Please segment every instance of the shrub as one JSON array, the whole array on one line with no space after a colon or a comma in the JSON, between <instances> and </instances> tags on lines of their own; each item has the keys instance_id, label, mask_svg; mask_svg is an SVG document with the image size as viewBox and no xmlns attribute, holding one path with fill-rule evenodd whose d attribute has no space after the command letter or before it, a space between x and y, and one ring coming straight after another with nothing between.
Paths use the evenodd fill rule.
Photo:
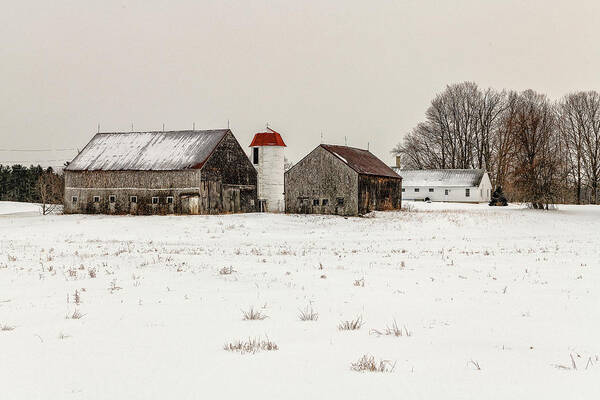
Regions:
<instances>
[{"instance_id":1,"label":"shrub","mask_svg":"<svg viewBox=\"0 0 600 400\"><path fill-rule=\"evenodd\" d=\"M224 267L220 269L219 272L220 275L229 275L238 271L236 271L231 267Z\"/></svg>"}]
</instances>

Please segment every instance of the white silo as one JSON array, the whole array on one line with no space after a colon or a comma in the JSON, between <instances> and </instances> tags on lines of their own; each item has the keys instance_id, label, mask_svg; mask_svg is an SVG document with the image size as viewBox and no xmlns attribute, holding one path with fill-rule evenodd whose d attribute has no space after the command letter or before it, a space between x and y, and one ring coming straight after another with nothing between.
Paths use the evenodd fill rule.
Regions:
<instances>
[{"instance_id":1,"label":"white silo","mask_svg":"<svg viewBox=\"0 0 600 400\"><path fill-rule=\"evenodd\" d=\"M251 161L257 170L258 176L258 186L257 190L258 204L257 210L268 212L282 212L285 210L284 197L284 149L286 146L280 134L272 129L267 128L267 132L262 132L256 133L250 145L251 149Z\"/></svg>"}]
</instances>

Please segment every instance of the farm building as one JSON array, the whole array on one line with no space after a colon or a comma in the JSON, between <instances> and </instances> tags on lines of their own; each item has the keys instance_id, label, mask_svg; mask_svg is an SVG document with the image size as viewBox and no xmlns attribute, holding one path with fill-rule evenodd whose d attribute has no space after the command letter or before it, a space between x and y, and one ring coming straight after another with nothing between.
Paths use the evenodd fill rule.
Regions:
<instances>
[{"instance_id":1,"label":"farm building","mask_svg":"<svg viewBox=\"0 0 600 400\"><path fill-rule=\"evenodd\" d=\"M369 151L345 146L327 145L321 144L285 173L285 205L287 213L300 213L354 215L362 215L374 210L392 210L401 208L401 198L402 178Z\"/></svg>"},{"instance_id":2,"label":"farm building","mask_svg":"<svg viewBox=\"0 0 600 400\"><path fill-rule=\"evenodd\" d=\"M408 200L414 200L454 202L471 202L475 203L484 202L489 202L491 195L491 184L488 173L480 169L447 169L425 170L402 170L394 168L397 173L403 177L403 199Z\"/></svg>"},{"instance_id":3,"label":"farm building","mask_svg":"<svg viewBox=\"0 0 600 400\"><path fill-rule=\"evenodd\" d=\"M247 212L255 212L257 173L241 146L228 128L222 130L101 133L96 134L65 170L64 213L147 214L205 214Z\"/></svg>"},{"instance_id":4,"label":"farm building","mask_svg":"<svg viewBox=\"0 0 600 400\"><path fill-rule=\"evenodd\" d=\"M256 133L250 145L252 162L257 169L258 179L257 193L258 201L257 211L268 212L284 212L284 202L284 149L286 146L280 134L272 129L267 128L267 132L262 132Z\"/></svg>"}]
</instances>

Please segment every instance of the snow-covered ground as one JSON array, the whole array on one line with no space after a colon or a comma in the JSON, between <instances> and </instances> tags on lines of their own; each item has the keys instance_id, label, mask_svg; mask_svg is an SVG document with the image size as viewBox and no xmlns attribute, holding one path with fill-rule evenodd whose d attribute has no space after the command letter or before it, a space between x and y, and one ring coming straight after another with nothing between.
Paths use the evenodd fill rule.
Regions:
<instances>
[{"instance_id":1,"label":"snow-covered ground","mask_svg":"<svg viewBox=\"0 0 600 400\"><path fill-rule=\"evenodd\" d=\"M595 399L600 395L600 206L563 206L557 211L534 211L518 207L496 208L479 205L415 203L413 212L376 213L371 219L288 215L162 216L0 215L0 329L0 398L10 399L532 399ZM224 344L241 340L266 337L278 345L278 350L247 354L224 351ZM392 373L354 372L350 365L366 354L396 363ZM412 334L407 337L379 336L371 330L383 330L395 322ZM365 324L357 331L340 331L337 324L361 316ZM244 321L241 314L253 307L269 317L263 320ZM298 312L310 305L318 314L317 321L299 321ZM0 203L0 214L13 214L13 204ZM84 316L78 319L67 318L76 310ZM234 268L231 274L219 273L225 266Z\"/></svg>"},{"instance_id":2,"label":"snow-covered ground","mask_svg":"<svg viewBox=\"0 0 600 400\"><path fill-rule=\"evenodd\" d=\"M0 215L4 215L22 213L40 213L40 205L35 203L13 202L0 202Z\"/></svg>"}]
</instances>

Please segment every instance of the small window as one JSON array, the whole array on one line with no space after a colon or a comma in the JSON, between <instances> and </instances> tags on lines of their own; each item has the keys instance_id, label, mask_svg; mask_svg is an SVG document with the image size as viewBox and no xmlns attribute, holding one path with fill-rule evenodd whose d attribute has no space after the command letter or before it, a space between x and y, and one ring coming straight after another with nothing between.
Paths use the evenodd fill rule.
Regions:
<instances>
[{"instance_id":1,"label":"small window","mask_svg":"<svg viewBox=\"0 0 600 400\"><path fill-rule=\"evenodd\" d=\"M259 149L260 148L256 147L254 148L253 149L253 164L257 165L259 162Z\"/></svg>"},{"instance_id":2,"label":"small window","mask_svg":"<svg viewBox=\"0 0 600 400\"><path fill-rule=\"evenodd\" d=\"M173 204L173 198L174 200L173 196L168 196L166 199L167 204Z\"/></svg>"},{"instance_id":3,"label":"small window","mask_svg":"<svg viewBox=\"0 0 600 400\"><path fill-rule=\"evenodd\" d=\"M324 206L327 206L328 204L328 199L322 199L322 203L320 203Z\"/></svg>"},{"instance_id":4,"label":"small window","mask_svg":"<svg viewBox=\"0 0 600 400\"><path fill-rule=\"evenodd\" d=\"M319 203L319 199L313 199L313 206L319 206L320 202Z\"/></svg>"},{"instance_id":5,"label":"small window","mask_svg":"<svg viewBox=\"0 0 600 400\"><path fill-rule=\"evenodd\" d=\"M159 204L159 197L152 197L152 204Z\"/></svg>"},{"instance_id":6,"label":"small window","mask_svg":"<svg viewBox=\"0 0 600 400\"><path fill-rule=\"evenodd\" d=\"M402 192L405 192L405 188L402 188Z\"/></svg>"},{"instance_id":7,"label":"small window","mask_svg":"<svg viewBox=\"0 0 600 400\"><path fill-rule=\"evenodd\" d=\"M116 196L114 195L110 195L109 198L109 202L111 203L115 203L116 201Z\"/></svg>"},{"instance_id":8,"label":"small window","mask_svg":"<svg viewBox=\"0 0 600 400\"><path fill-rule=\"evenodd\" d=\"M434 188L429 188L429 192L434 192Z\"/></svg>"},{"instance_id":9,"label":"small window","mask_svg":"<svg viewBox=\"0 0 600 400\"><path fill-rule=\"evenodd\" d=\"M414 191L415 192L419 192L419 188L415 188Z\"/></svg>"},{"instance_id":10,"label":"small window","mask_svg":"<svg viewBox=\"0 0 600 400\"><path fill-rule=\"evenodd\" d=\"M96 203L100 202L100 196L93 196L93 202Z\"/></svg>"},{"instance_id":11,"label":"small window","mask_svg":"<svg viewBox=\"0 0 600 400\"><path fill-rule=\"evenodd\" d=\"M133 203L137 203L137 196L130 196L130 202Z\"/></svg>"},{"instance_id":12,"label":"small window","mask_svg":"<svg viewBox=\"0 0 600 400\"><path fill-rule=\"evenodd\" d=\"M78 202L78 197L76 196L72 196L72 203L74 203L74 204Z\"/></svg>"},{"instance_id":13,"label":"small window","mask_svg":"<svg viewBox=\"0 0 600 400\"><path fill-rule=\"evenodd\" d=\"M449 190L447 189L445 189L444 194L447 196L449 194Z\"/></svg>"},{"instance_id":14,"label":"small window","mask_svg":"<svg viewBox=\"0 0 600 400\"><path fill-rule=\"evenodd\" d=\"M466 189L465 190L465 195L466 197L470 197L470 189L468 188Z\"/></svg>"},{"instance_id":15,"label":"small window","mask_svg":"<svg viewBox=\"0 0 600 400\"><path fill-rule=\"evenodd\" d=\"M227 151L226 156L227 162L232 162L233 160L233 156L231 152L232 151Z\"/></svg>"},{"instance_id":16,"label":"small window","mask_svg":"<svg viewBox=\"0 0 600 400\"><path fill-rule=\"evenodd\" d=\"M338 206L343 206L344 204L344 198L338 197L337 199L336 197L336 202Z\"/></svg>"}]
</instances>

